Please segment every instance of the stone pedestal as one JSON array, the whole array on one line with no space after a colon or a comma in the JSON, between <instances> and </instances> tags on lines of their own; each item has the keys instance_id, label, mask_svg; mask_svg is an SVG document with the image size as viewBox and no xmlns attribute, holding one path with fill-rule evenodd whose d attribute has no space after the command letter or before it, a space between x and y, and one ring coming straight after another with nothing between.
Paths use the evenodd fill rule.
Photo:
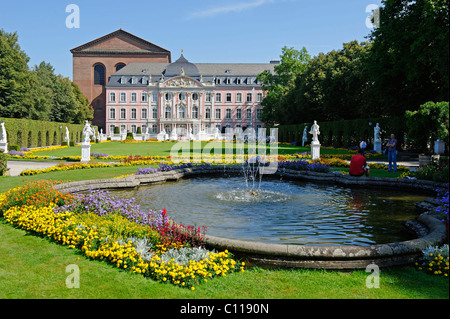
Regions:
<instances>
[{"instance_id":1,"label":"stone pedestal","mask_svg":"<svg viewBox=\"0 0 450 319\"><path fill-rule=\"evenodd\" d=\"M91 147L90 143L88 144L84 144L84 142L81 146L81 162L89 162L90 160L90 151Z\"/></svg>"},{"instance_id":2,"label":"stone pedestal","mask_svg":"<svg viewBox=\"0 0 450 319\"><path fill-rule=\"evenodd\" d=\"M434 153L438 155L440 155L444 154L445 150L445 142L438 139L434 143Z\"/></svg>"},{"instance_id":3,"label":"stone pedestal","mask_svg":"<svg viewBox=\"0 0 450 319\"><path fill-rule=\"evenodd\" d=\"M6 142L0 142L0 150L3 150L5 154L8 153L8 143Z\"/></svg>"},{"instance_id":4,"label":"stone pedestal","mask_svg":"<svg viewBox=\"0 0 450 319\"><path fill-rule=\"evenodd\" d=\"M313 160L320 159L320 148L321 144L318 142L312 142L311 145L311 159Z\"/></svg>"},{"instance_id":5,"label":"stone pedestal","mask_svg":"<svg viewBox=\"0 0 450 319\"><path fill-rule=\"evenodd\" d=\"M374 151L378 152L379 153L383 152L382 151L382 142L380 141L375 141L374 144Z\"/></svg>"}]
</instances>

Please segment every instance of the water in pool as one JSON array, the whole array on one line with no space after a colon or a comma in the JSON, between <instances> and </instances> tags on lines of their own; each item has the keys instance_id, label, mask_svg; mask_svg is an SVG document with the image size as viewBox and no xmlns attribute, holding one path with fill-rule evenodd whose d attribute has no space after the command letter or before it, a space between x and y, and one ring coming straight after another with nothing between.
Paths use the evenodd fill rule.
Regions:
<instances>
[{"instance_id":1,"label":"water in pool","mask_svg":"<svg viewBox=\"0 0 450 319\"><path fill-rule=\"evenodd\" d=\"M298 182L264 178L260 184L261 193L257 196L251 195L247 189L242 177L196 177L168 183L140 187L135 190L113 191L113 195L122 198L135 198L144 210L157 210L165 208L168 215L180 224L202 226L207 226L207 235L250 241L256 241L268 243L305 245L371 245L408 240L414 238L403 228L402 221L414 219L417 214L414 203L423 200L425 196L397 190L352 188L329 184L318 184L307 182Z\"/></svg>"}]
</instances>

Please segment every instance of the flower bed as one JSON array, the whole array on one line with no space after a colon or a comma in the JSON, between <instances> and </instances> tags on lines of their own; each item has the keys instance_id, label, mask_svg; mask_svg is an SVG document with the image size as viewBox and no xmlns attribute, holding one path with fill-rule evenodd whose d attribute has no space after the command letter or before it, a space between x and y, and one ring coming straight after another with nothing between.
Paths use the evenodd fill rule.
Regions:
<instances>
[{"instance_id":1,"label":"flower bed","mask_svg":"<svg viewBox=\"0 0 450 319\"><path fill-rule=\"evenodd\" d=\"M203 246L203 235L201 229L177 224L168 217L165 210L144 212L133 201L115 199L106 192L99 191L88 194L62 194L52 188L53 182L45 182L41 181L10 190L0 196L0 212L6 221L33 234L48 238L57 243L79 250L89 258L107 261L119 268L143 275L160 281L194 289L194 285L214 277L223 276L236 271L244 271L244 263L236 261L228 251L218 252L206 250Z\"/></svg>"}]
</instances>

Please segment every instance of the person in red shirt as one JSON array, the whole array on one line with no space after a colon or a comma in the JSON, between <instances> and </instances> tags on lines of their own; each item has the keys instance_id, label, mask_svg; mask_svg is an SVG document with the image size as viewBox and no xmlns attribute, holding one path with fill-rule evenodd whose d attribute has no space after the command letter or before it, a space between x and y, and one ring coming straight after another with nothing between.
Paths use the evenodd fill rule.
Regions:
<instances>
[{"instance_id":1,"label":"person in red shirt","mask_svg":"<svg viewBox=\"0 0 450 319\"><path fill-rule=\"evenodd\" d=\"M364 148L359 148L358 153L351 158L350 165L349 174L352 176L361 176L366 175L368 178L370 174L370 170L367 164L366 158L363 156L364 152Z\"/></svg>"}]
</instances>

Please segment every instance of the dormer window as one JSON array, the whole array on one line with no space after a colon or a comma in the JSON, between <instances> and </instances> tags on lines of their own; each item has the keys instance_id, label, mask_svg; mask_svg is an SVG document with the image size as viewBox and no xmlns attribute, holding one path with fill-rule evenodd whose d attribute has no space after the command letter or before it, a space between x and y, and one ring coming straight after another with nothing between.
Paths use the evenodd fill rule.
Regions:
<instances>
[{"instance_id":1,"label":"dormer window","mask_svg":"<svg viewBox=\"0 0 450 319\"><path fill-rule=\"evenodd\" d=\"M136 77L132 77L132 84L136 84L137 82L137 81Z\"/></svg>"},{"instance_id":2,"label":"dormer window","mask_svg":"<svg viewBox=\"0 0 450 319\"><path fill-rule=\"evenodd\" d=\"M123 75L120 80L121 85L122 84L125 84L126 83L126 79Z\"/></svg>"},{"instance_id":3,"label":"dormer window","mask_svg":"<svg viewBox=\"0 0 450 319\"><path fill-rule=\"evenodd\" d=\"M247 79L247 84L252 84L252 82L253 82L251 77L250 77L248 78Z\"/></svg>"},{"instance_id":4,"label":"dormer window","mask_svg":"<svg viewBox=\"0 0 450 319\"><path fill-rule=\"evenodd\" d=\"M226 84L231 84L231 79L230 78L226 78L225 83Z\"/></svg>"},{"instance_id":5,"label":"dormer window","mask_svg":"<svg viewBox=\"0 0 450 319\"><path fill-rule=\"evenodd\" d=\"M236 81L237 84L241 84L241 79L239 78L237 78Z\"/></svg>"},{"instance_id":6,"label":"dormer window","mask_svg":"<svg viewBox=\"0 0 450 319\"><path fill-rule=\"evenodd\" d=\"M148 77L144 76L142 79L142 84L147 85L148 83Z\"/></svg>"}]
</instances>

